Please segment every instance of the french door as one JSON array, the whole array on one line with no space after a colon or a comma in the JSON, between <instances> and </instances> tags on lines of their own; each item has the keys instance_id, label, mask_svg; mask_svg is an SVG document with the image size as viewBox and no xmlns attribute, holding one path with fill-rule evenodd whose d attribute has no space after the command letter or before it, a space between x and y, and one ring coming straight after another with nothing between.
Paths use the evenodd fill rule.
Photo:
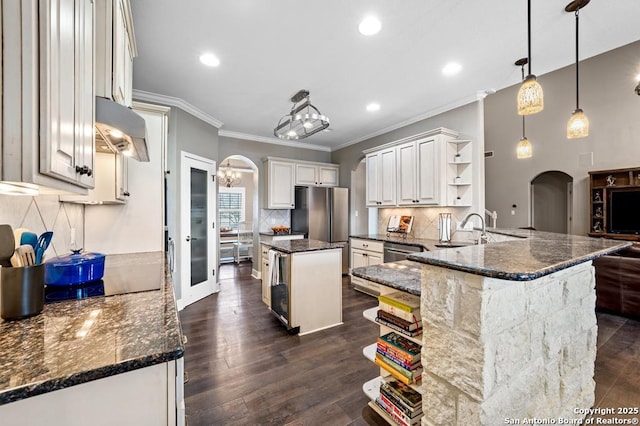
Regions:
<instances>
[{"instance_id":1,"label":"french door","mask_svg":"<svg viewBox=\"0 0 640 426\"><path fill-rule=\"evenodd\" d=\"M214 180L216 167L215 161L181 151L180 208L180 239L180 272L181 290L180 305L184 307L220 290L217 284L216 269L218 264L215 226L216 208L216 189Z\"/></svg>"}]
</instances>

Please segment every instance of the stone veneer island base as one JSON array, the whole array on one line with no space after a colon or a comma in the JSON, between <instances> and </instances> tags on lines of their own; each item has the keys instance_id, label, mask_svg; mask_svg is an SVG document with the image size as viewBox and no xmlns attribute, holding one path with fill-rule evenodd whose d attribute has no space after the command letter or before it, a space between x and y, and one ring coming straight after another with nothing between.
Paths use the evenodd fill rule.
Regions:
<instances>
[{"instance_id":1,"label":"stone veneer island base","mask_svg":"<svg viewBox=\"0 0 640 426\"><path fill-rule=\"evenodd\" d=\"M493 425L522 423L526 419L582 419L584 411L576 411L590 408L594 402L595 383L593 379L596 352L595 279L591 261L530 281L513 281L487 277L430 265L423 267L421 308L424 330L422 354L423 373L423 425Z\"/></svg>"}]
</instances>

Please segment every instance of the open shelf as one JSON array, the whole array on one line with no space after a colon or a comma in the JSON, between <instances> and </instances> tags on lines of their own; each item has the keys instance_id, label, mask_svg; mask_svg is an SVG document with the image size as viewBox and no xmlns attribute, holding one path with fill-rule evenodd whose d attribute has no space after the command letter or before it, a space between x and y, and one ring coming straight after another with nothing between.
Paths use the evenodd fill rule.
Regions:
<instances>
[{"instance_id":1,"label":"open shelf","mask_svg":"<svg viewBox=\"0 0 640 426\"><path fill-rule=\"evenodd\" d=\"M379 395L380 391L380 385L383 379L379 376L378 376L368 381L363 384L363 391L368 398L373 402Z\"/></svg>"},{"instance_id":2,"label":"open shelf","mask_svg":"<svg viewBox=\"0 0 640 426\"><path fill-rule=\"evenodd\" d=\"M377 324L376 320L378 308L377 306L363 311L363 316L368 320Z\"/></svg>"},{"instance_id":3,"label":"open shelf","mask_svg":"<svg viewBox=\"0 0 640 426\"><path fill-rule=\"evenodd\" d=\"M377 345L378 344L374 343L372 344L367 346L363 348L362 352L365 357L366 358L372 362L374 362L377 349Z\"/></svg>"}]
</instances>

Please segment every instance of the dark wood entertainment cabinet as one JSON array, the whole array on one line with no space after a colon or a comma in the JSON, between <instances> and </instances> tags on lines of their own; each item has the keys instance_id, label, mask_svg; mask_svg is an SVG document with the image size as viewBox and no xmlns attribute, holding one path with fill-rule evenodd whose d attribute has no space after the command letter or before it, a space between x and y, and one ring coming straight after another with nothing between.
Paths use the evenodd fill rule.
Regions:
<instances>
[{"instance_id":1,"label":"dark wood entertainment cabinet","mask_svg":"<svg viewBox=\"0 0 640 426\"><path fill-rule=\"evenodd\" d=\"M640 190L640 167L635 168L629 168L609 170L593 171L589 172L590 184L590 189L589 193L590 199L590 229L589 236L636 241L640 241L640 235L632 234L611 233L608 227L608 202L610 193L612 189L635 189Z\"/></svg>"}]
</instances>

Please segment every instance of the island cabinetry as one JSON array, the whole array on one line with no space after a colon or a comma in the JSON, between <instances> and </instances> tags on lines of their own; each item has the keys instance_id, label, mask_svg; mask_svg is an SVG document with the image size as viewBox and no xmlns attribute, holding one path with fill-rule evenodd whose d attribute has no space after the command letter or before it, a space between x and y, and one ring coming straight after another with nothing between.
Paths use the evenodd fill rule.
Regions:
<instances>
[{"instance_id":1,"label":"island cabinetry","mask_svg":"<svg viewBox=\"0 0 640 426\"><path fill-rule=\"evenodd\" d=\"M629 240L640 240L640 224L636 224L635 216L628 212L640 204L640 168L627 168L623 169L593 171L589 172L589 180L590 184L589 199L590 228L589 235L593 237L602 237Z\"/></svg>"},{"instance_id":2,"label":"island cabinetry","mask_svg":"<svg viewBox=\"0 0 640 426\"><path fill-rule=\"evenodd\" d=\"M295 205L294 191L295 183L295 163L281 160L271 159L265 159L266 175L265 179L267 199L266 199L268 209L293 209Z\"/></svg>"},{"instance_id":3,"label":"island cabinetry","mask_svg":"<svg viewBox=\"0 0 640 426\"><path fill-rule=\"evenodd\" d=\"M376 265L383 263L384 252L383 246L383 242L363 239L350 238L350 251L351 269L360 267ZM377 296L379 293L379 284L350 274L351 279L351 283L355 289L364 292L368 294Z\"/></svg>"},{"instance_id":4,"label":"island cabinetry","mask_svg":"<svg viewBox=\"0 0 640 426\"><path fill-rule=\"evenodd\" d=\"M298 162L296 165L296 185L309 186L329 186L333 187L339 185L339 169L337 165L327 164L315 164Z\"/></svg>"},{"instance_id":5,"label":"island cabinetry","mask_svg":"<svg viewBox=\"0 0 640 426\"><path fill-rule=\"evenodd\" d=\"M391 147L366 154L366 205L370 207L392 206L396 205L396 151L395 147Z\"/></svg>"},{"instance_id":6,"label":"island cabinetry","mask_svg":"<svg viewBox=\"0 0 640 426\"><path fill-rule=\"evenodd\" d=\"M269 248L266 244L261 244L261 280L262 300L270 309L270 300L271 296L270 291L270 282L269 259Z\"/></svg>"},{"instance_id":7,"label":"island cabinetry","mask_svg":"<svg viewBox=\"0 0 640 426\"><path fill-rule=\"evenodd\" d=\"M38 2L3 2L2 9L3 50L2 55L2 88L3 117L0 180L12 183L24 183L77 193L86 193L86 188L94 187L94 112L95 106L93 76L93 31L94 15L93 2L86 0L42 0Z\"/></svg>"},{"instance_id":8,"label":"island cabinetry","mask_svg":"<svg viewBox=\"0 0 640 426\"><path fill-rule=\"evenodd\" d=\"M109 98L120 104L130 107L132 106L132 89L133 59L137 56L137 52L130 4L130 0L94 0L96 11L96 29L95 33L96 55L96 96Z\"/></svg>"},{"instance_id":9,"label":"island cabinetry","mask_svg":"<svg viewBox=\"0 0 640 426\"><path fill-rule=\"evenodd\" d=\"M411 294L380 284L379 305L363 312L363 316L378 325L380 337L372 344L363 348L363 355L380 367L380 375L363 384L363 392L370 398L369 406L391 425L402 424L419 425L422 417L422 392L421 388L422 372L421 358L422 336L420 313L420 296ZM405 323L413 323L414 327L406 327ZM396 300L400 300L399 304L394 304ZM404 319L411 317L411 322Z\"/></svg>"}]
</instances>

